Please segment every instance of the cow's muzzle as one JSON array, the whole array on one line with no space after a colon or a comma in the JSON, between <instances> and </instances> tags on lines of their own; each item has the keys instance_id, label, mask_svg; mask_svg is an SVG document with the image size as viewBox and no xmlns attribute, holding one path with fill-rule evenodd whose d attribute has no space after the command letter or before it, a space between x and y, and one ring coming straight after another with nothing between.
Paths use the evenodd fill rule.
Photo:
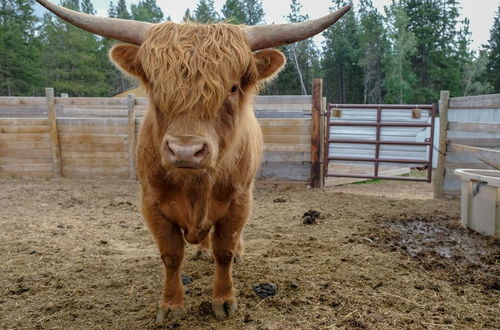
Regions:
<instances>
[{"instance_id":1,"label":"cow's muzzle","mask_svg":"<svg viewBox=\"0 0 500 330\"><path fill-rule=\"evenodd\" d=\"M172 165L179 168L196 169L203 167L205 161L209 153L207 144L200 140L190 137L167 137L165 145L165 154Z\"/></svg>"}]
</instances>

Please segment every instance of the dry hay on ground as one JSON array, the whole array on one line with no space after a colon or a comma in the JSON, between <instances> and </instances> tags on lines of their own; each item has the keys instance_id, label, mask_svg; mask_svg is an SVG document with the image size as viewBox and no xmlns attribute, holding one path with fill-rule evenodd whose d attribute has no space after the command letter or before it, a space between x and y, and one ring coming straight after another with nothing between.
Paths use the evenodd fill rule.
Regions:
<instances>
[{"instance_id":1,"label":"dry hay on ground","mask_svg":"<svg viewBox=\"0 0 500 330\"><path fill-rule=\"evenodd\" d=\"M131 181L109 180L21 180L5 179L0 181L0 328L108 329L170 328L189 329L277 329L394 328L499 328L499 241L469 232L458 226L459 200L430 200L430 184L381 182L313 190L301 186L257 185L253 215L245 230L246 254L243 263L235 266L234 275L240 310L234 318L220 323L215 320L209 307L214 265L206 261L194 261L189 258L190 248L182 271L193 280L185 286L187 315L183 320L168 319L163 326L154 325L153 320L161 293L163 273L154 242L145 228L138 210L137 184ZM251 289L260 282L277 284L277 295L260 299ZM320 216L311 225L303 224L302 215L309 210L320 211Z\"/></svg>"}]
</instances>

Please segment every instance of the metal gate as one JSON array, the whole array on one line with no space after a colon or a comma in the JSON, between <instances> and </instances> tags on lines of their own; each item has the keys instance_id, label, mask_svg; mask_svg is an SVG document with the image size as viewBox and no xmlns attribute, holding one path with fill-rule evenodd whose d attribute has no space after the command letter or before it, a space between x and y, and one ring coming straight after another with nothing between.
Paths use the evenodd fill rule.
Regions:
<instances>
[{"instance_id":1,"label":"metal gate","mask_svg":"<svg viewBox=\"0 0 500 330\"><path fill-rule=\"evenodd\" d=\"M435 115L435 105L366 105L344 104L329 104L327 111L327 133L325 139L325 155L326 163L324 177L332 177L417 181L431 182ZM383 176L379 175L381 164L407 164L411 166L427 167L427 178L417 177ZM333 161L354 164L361 162L366 163L373 163L373 175L346 173L329 173L329 166ZM382 148L395 146L409 146L408 148L422 149L426 150L426 158L409 156L403 157L397 150L387 150ZM373 151L372 155L356 155L356 148L352 148L352 154L345 155L345 150L351 151L343 147L344 155L339 154L340 146L345 146L349 144L356 146L364 145L369 152ZM417 132L424 132L431 131L422 141L412 140L412 133ZM336 133L343 128L355 132L341 136ZM399 129L403 137L396 134L386 135L392 132L383 133L391 128L395 134ZM426 116L422 117L422 112L426 112ZM390 155L395 153L396 157Z\"/></svg>"}]
</instances>

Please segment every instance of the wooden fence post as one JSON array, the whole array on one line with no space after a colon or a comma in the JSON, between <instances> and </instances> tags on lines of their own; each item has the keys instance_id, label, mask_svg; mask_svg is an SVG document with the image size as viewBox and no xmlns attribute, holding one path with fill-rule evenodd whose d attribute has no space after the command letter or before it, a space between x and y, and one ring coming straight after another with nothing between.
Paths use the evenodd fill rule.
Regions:
<instances>
[{"instance_id":1,"label":"wooden fence post","mask_svg":"<svg viewBox=\"0 0 500 330\"><path fill-rule=\"evenodd\" d=\"M310 186L313 188L320 188L323 182L321 170L321 125L322 103L322 79L314 79L312 89L312 120L311 143L311 177Z\"/></svg>"},{"instance_id":2,"label":"wooden fence post","mask_svg":"<svg viewBox=\"0 0 500 330\"><path fill-rule=\"evenodd\" d=\"M445 172L445 168L447 145L448 114L449 100L449 91L441 91L440 95L439 106L440 131L439 140L438 155L437 166L434 178L434 198L439 198L443 197L443 188Z\"/></svg>"},{"instance_id":3,"label":"wooden fence post","mask_svg":"<svg viewBox=\"0 0 500 330\"><path fill-rule=\"evenodd\" d=\"M133 179L137 178L136 174L135 159L136 135L136 126L135 121L136 123L135 110L135 98L134 94L130 94L127 96L128 106L128 141L129 163L129 178Z\"/></svg>"},{"instance_id":4,"label":"wooden fence post","mask_svg":"<svg viewBox=\"0 0 500 330\"><path fill-rule=\"evenodd\" d=\"M56 112L55 105L54 92L53 88L45 88L46 94L48 112L48 116L50 128L50 135L52 155L54 177L62 177L61 154L58 133Z\"/></svg>"}]
</instances>

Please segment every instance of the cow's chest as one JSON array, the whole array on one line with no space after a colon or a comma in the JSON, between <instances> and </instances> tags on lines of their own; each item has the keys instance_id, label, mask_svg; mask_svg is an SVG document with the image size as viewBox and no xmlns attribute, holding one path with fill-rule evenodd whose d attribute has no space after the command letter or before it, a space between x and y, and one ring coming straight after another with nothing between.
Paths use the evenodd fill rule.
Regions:
<instances>
[{"instance_id":1,"label":"cow's chest","mask_svg":"<svg viewBox=\"0 0 500 330\"><path fill-rule=\"evenodd\" d=\"M166 218L175 223L186 232L194 234L198 232L202 233L209 229L217 222L227 216L228 211L234 196L231 194L222 194L217 191L206 194L195 191L188 192L184 191L169 191L162 195L159 201L161 211Z\"/></svg>"}]
</instances>

